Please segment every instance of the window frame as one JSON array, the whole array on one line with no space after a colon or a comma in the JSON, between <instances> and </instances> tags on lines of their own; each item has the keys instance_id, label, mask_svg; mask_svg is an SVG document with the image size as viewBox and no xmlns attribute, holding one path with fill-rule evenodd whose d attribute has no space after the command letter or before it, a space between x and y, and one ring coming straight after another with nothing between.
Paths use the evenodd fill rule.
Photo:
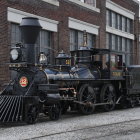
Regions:
<instances>
[{"instance_id":1,"label":"window frame","mask_svg":"<svg viewBox=\"0 0 140 140\"><path fill-rule=\"evenodd\" d=\"M108 27L112 27L113 28L121 31L122 32L129 33L127 34L132 34L133 32L133 27L134 25L133 20L127 17L123 16L120 14L113 11L109 9L106 9L106 24Z\"/></svg>"},{"instance_id":2,"label":"window frame","mask_svg":"<svg viewBox=\"0 0 140 140\"><path fill-rule=\"evenodd\" d=\"M91 1L95 1L93 2L94 4L93 6L92 2L90 3L88 3L88 0L78 0L86 4L91 5L94 7L96 7L96 0L89 0Z\"/></svg>"},{"instance_id":3,"label":"window frame","mask_svg":"<svg viewBox=\"0 0 140 140\"><path fill-rule=\"evenodd\" d=\"M43 29L41 30L36 43L38 47L39 53L42 52L41 49L44 48L44 50L47 49L48 53L45 54L51 54L49 53L50 51L49 47L52 48L52 36L53 38L52 34L53 32L46 30ZM11 38L11 47L14 47L16 43L23 42L20 29L19 28L19 24L12 22L11 23L11 27L10 25L11 30L10 34L11 36L10 40ZM41 36L42 38L42 34L40 33L44 32L48 34L48 36L46 36L46 40L50 43L47 43L50 45L46 47L46 48L42 46L42 43L44 44L45 43L41 42L42 41ZM13 30L12 28L16 28L14 30L15 30L13 34L12 29ZM16 27L17 29L18 27L18 32L15 31L17 31ZM12 34L13 35L15 36L13 38ZM17 37L20 39L15 38ZM44 39L45 41L45 38ZM50 58L51 60L51 57Z\"/></svg>"},{"instance_id":4,"label":"window frame","mask_svg":"<svg viewBox=\"0 0 140 140\"><path fill-rule=\"evenodd\" d=\"M98 8L85 3L80 0L67 0L69 1L76 4L77 5L78 5L91 10L94 11L98 12L99 13L100 13L100 9Z\"/></svg>"},{"instance_id":5,"label":"window frame","mask_svg":"<svg viewBox=\"0 0 140 140\"><path fill-rule=\"evenodd\" d=\"M132 62L132 58L133 58L131 53L132 51L132 46L133 40L126 38L116 35L110 33L106 33L106 48L112 50L112 51L122 55L123 57L123 62L127 64L125 65L130 65ZM113 46L113 45L115 41L115 46Z\"/></svg>"},{"instance_id":6,"label":"window frame","mask_svg":"<svg viewBox=\"0 0 140 140\"><path fill-rule=\"evenodd\" d=\"M53 5L58 6L59 6L59 1L57 0L43 0L41 1L46 2Z\"/></svg>"},{"instance_id":7,"label":"window frame","mask_svg":"<svg viewBox=\"0 0 140 140\"><path fill-rule=\"evenodd\" d=\"M78 30L72 29L70 29L70 51L74 51L78 49L82 46L83 42L82 43L83 40L79 38L79 36L81 33L83 38L83 32ZM89 33L87 33L87 37L91 35L91 39L92 37L91 41L90 39L87 38L87 43L88 45L88 41L90 40L91 43L92 41L92 47L91 47L87 45L87 46L87 47L94 48L96 44L96 35ZM71 35L72 31L75 38L73 39L71 39L72 33ZM71 40L75 41L74 42L72 47L72 45Z\"/></svg>"}]
</instances>

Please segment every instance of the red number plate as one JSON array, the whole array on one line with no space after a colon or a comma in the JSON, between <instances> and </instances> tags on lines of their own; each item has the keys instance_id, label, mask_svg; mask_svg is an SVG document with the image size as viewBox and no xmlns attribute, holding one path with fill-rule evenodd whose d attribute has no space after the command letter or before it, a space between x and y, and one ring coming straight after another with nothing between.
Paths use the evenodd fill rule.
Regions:
<instances>
[{"instance_id":1,"label":"red number plate","mask_svg":"<svg viewBox=\"0 0 140 140\"><path fill-rule=\"evenodd\" d=\"M21 77L19 82L22 88L23 87L27 87L28 83L28 79L25 77Z\"/></svg>"}]
</instances>

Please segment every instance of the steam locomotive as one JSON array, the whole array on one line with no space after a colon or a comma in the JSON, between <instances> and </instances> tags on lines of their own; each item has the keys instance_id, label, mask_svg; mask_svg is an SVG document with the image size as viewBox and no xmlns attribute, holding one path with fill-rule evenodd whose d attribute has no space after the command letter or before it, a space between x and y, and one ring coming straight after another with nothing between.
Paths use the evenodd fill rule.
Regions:
<instances>
[{"instance_id":1,"label":"steam locomotive","mask_svg":"<svg viewBox=\"0 0 140 140\"><path fill-rule=\"evenodd\" d=\"M47 56L42 52L40 53L35 43L41 28L40 24L37 18L27 17L22 19L20 26L22 35L24 41L24 45L20 44L16 44L16 47L12 48L10 52L11 58L9 66L9 69L17 72L16 78L9 83L0 94L0 123L19 122L26 122L30 124L35 123L39 114L42 113L50 117L51 120L55 120L59 119L61 113L65 113L69 109L73 110L77 110L86 115L92 114L97 106L101 106L105 111L110 111L114 109L117 104L119 104L124 107L128 106L133 107L140 102L140 66L135 65L127 67L123 64L122 60L122 55L114 52L108 49L102 49L90 48L86 46L86 34L84 34L85 44L75 51L71 51L71 57L70 57L62 51L58 55L55 59L55 65L47 65Z\"/></svg>"}]
</instances>

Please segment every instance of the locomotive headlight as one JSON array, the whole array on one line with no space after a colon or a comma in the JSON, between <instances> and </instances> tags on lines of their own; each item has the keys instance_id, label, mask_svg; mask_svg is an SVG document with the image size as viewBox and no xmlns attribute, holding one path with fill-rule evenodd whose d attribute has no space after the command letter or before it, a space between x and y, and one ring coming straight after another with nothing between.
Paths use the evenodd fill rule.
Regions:
<instances>
[{"instance_id":1,"label":"locomotive headlight","mask_svg":"<svg viewBox=\"0 0 140 140\"><path fill-rule=\"evenodd\" d=\"M10 53L12 61L13 60L14 61L18 59L19 55L19 53L17 49L12 49Z\"/></svg>"}]
</instances>

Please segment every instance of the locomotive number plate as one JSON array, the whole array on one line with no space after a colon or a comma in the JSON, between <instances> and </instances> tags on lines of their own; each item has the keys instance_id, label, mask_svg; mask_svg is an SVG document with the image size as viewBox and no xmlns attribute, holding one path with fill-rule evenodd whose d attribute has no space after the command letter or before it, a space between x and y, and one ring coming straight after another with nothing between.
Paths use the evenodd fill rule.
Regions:
<instances>
[{"instance_id":1,"label":"locomotive number plate","mask_svg":"<svg viewBox=\"0 0 140 140\"><path fill-rule=\"evenodd\" d=\"M28 83L28 79L25 77L21 77L19 82L21 87L27 87Z\"/></svg>"},{"instance_id":2,"label":"locomotive number plate","mask_svg":"<svg viewBox=\"0 0 140 140\"><path fill-rule=\"evenodd\" d=\"M122 73L120 72L112 72L112 76L117 77L123 76L122 75Z\"/></svg>"}]
</instances>

